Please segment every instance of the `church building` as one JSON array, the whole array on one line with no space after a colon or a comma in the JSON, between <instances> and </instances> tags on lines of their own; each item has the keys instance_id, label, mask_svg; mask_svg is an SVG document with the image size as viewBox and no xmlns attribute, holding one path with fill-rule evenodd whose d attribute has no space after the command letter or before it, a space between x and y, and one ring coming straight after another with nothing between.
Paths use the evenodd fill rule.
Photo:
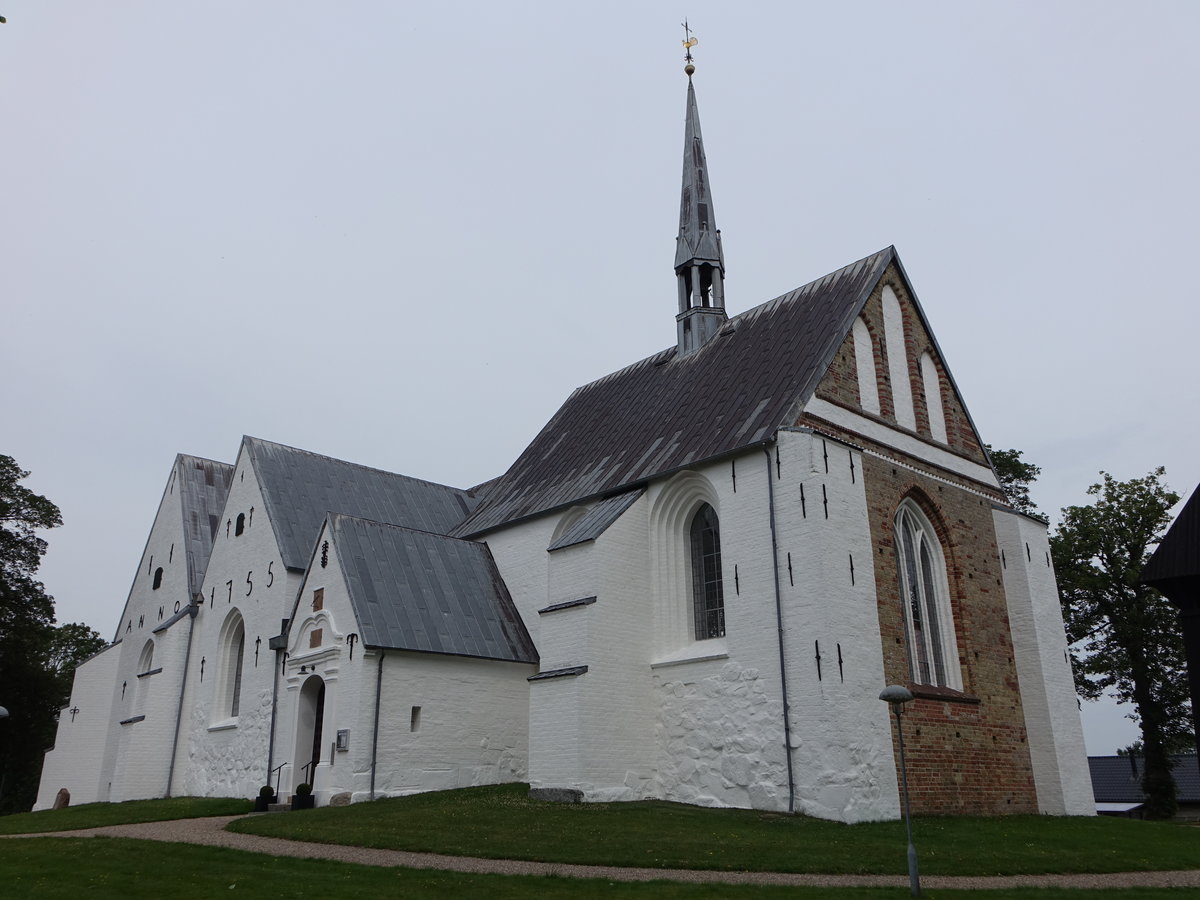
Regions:
<instances>
[{"instance_id":1,"label":"church building","mask_svg":"<svg viewBox=\"0 0 1200 900\"><path fill-rule=\"evenodd\" d=\"M177 456L111 645L81 667L43 772L38 809L67 786L75 803L182 795L253 796L268 782L284 797L309 783L319 805L494 783L528 781L535 797L586 802L647 799L801 813L851 823L900 815L897 733L881 688L905 684L914 696L903 717L913 810L920 813L1092 815L1095 811L1045 523L1012 510L895 248L886 248L736 316L726 313L725 268L689 62L676 275L677 344L577 389L502 476L473 488L448 487L245 436L231 463Z\"/></svg>"}]
</instances>

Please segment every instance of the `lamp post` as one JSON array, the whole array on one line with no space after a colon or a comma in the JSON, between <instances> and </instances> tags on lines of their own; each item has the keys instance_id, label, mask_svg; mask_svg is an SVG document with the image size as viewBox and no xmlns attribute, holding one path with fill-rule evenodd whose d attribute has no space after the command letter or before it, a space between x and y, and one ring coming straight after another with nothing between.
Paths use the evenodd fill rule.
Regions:
<instances>
[{"instance_id":1,"label":"lamp post","mask_svg":"<svg viewBox=\"0 0 1200 900\"><path fill-rule=\"evenodd\" d=\"M913 699L912 693L905 687L898 685L892 685L885 688L879 695L879 699L889 704L896 718L900 755L900 763L905 812L905 819L908 845L907 850L908 869L912 897L920 897L920 885L916 850L912 839L911 816L902 725L902 707Z\"/></svg>"}]
</instances>

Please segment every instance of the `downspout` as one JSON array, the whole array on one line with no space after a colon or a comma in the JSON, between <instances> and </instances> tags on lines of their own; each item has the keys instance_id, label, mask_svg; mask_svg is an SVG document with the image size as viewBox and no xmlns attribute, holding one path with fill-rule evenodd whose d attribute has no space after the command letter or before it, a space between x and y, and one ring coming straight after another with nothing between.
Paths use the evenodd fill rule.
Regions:
<instances>
[{"instance_id":1,"label":"downspout","mask_svg":"<svg viewBox=\"0 0 1200 900\"><path fill-rule=\"evenodd\" d=\"M383 665L385 654L381 648L379 655L376 684L376 693L374 709L374 718L371 759L370 794L370 799L375 800L375 789L380 710L381 688Z\"/></svg>"},{"instance_id":2,"label":"downspout","mask_svg":"<svg viewBox=\"0 0 1200 900\"><path fill-rule=\"evenodd\" d=\"M274 650L276 655L273 666L272 702L267 764L265 784L270 784L273 768L274 750L277 716L278 682L281 673L283 662L281 658L286 655L287 637L290 625L290 619L282 619L280 635L270 638L268 643L269 649Z\"/></svg>"},{"instance_id":3,"label":"downspout","mask_svg":"<svg viewBox=\"0 0 1200 900\"><path fill-rule=\"evenodd\" d=\"M190 620L188 638L185 653L185 658L175 726L165 797L170 798L177 753L188 671L190 660L190 651L198 608L193 597L187 608Z\"/></svg>"},{"instance_id":4,"label":"downspout","mask_svg":"<svg viewBox=\"0 0 1200 900\"><path fill-rule=\"evenodd\" d=\"M790 708L788 700L781 593L777 547L776 522L770 445L764 445L763 449L767 460L766 470L768 487L770 526L779 653L783 711L783 719L789 791L788 802L788 813L794 813L795 784L794 780L790 731Z\"/></svg>"}]
</instances>

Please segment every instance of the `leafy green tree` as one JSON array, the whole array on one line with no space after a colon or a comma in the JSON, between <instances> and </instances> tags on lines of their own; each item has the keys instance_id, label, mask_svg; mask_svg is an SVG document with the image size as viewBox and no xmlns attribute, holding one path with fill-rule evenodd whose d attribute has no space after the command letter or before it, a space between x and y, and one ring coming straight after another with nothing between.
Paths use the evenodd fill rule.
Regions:
<instances>
[{"instance_id":1,"label":"leafy green tree","mask_svg":"<svg viewBox=\"0 0 1200 900\"><path fill-rule=\"evenodd\" d=\"M1022 452L1014 449L1002 450L993 449L990 444L985 446L999 478L1001 487L1011 504L1018 512L1045 518L1030 497L1030 487L1041 471L1040 467L1022 460Z\"/></svg>"},{"instance_id":2,"label":"leafy green tree","mask_svg":"<svg viewBox=\"0 0 1200 900\"><path fill-rule=\"evenodd\" d=\"M0 705L6 706L10 717L0 721L0 814L31 808L36 796L44 752L53 744L57 713L69 697L74 668L80 661L103 647L105 642L90 628L76 623L55 627L53 601L35 576L48 544L36 532L61 525L61 515L55 504L18 483L28 475L11 457L0 455Z\"/></svg>"},{"instance_id":3,"label":"leafy green tree","mask_svg":"<svg viewBox=\"0 0 1200 900\"><path fill-rule=\"evenodd\" d=\"M1068 638L1071 643L1077 688L1083 697L1094 700L1110 690L1120 701L1131 704L1140 727L1144 764L1142 781L1148 815L1167 818L1176 811L1176 797L1168 753L1190 730L1190 709L1182 639L1176 610L1155 590L1139 583L1141 569L1170 522L1170 511L1180 498L1161 481L1165 471L1160 466L1145 477L1122 482L1102 472L1103 481L1088 488L1092 505L1067 507L1051 544Z\"/></svg>"}]
</instances>

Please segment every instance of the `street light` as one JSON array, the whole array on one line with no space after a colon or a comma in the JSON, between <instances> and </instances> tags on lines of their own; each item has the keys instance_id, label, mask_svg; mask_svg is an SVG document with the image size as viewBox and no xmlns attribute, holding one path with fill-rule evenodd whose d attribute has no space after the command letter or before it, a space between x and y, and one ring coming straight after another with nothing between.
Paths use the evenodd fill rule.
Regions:
<instances>
[{"instance_id":1,"label":"street light","mask_svg":"<svg viewBox=\"0 0 1200 900\"><path fill-rule=\"evenodd\" d=\"M913 897L920 897L920 885L916 851L912 840L911 813L907 781L906 762L902 726L902 709L905 704L913 700L913 694L906 688L899 685L892 685L885 688L879 695L879 699L889 704L896 717L900 754L902 784L904 800L906 829L908 842L907 853L911 893Z\"/></svg>"}]
</instances>

